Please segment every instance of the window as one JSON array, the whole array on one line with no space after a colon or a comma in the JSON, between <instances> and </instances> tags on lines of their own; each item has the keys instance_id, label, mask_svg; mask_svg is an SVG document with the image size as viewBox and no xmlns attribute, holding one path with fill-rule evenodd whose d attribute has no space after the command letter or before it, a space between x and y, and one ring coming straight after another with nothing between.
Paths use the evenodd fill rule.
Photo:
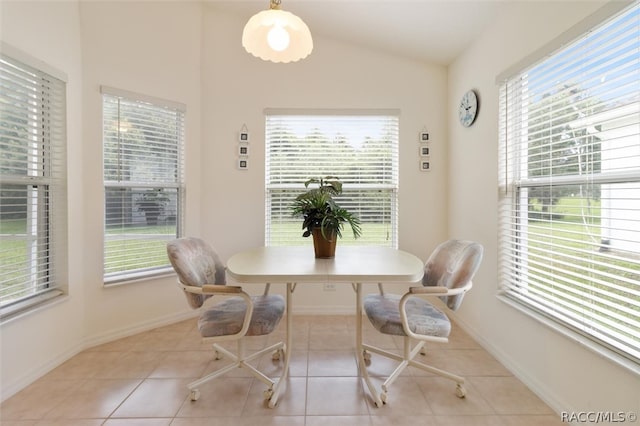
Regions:
<instances>
[{"instance_id":1,"label":"window","mask_svg":"<svg viewBox=\"0 0 640 426\"><path fill-rule=\"evenodd\" d=\"M180 235L180 226L182 214L182 201L184 197L182 155L184 136L184 106L103 87L103 150L105 197L104 248L104 279L107 284L168 272L170 267L166 253L166 243Z\"/></svg>"},{"instance_id":2,"label":"window","mask_svg":"<svg viewBox=\"0 0 640 426\"><path fill-rule=\"evenodd\" d=\"M358 215L362 223L362 236L357 240L357 244L397 247L398 142L399 119L397 111L370 111L342 114L334 112L308 114L291 112L267 111L266 122L266 231L265 240L267 245L297 245L312 244L311 239L302 237L301 220L292 217L290 208L294 198L304 190L304 182L312 177L337 176L343 183L343 193L335 199L341 206ZM350 232L344 232L340 245L354 243L353 236Z\"/></svg>"},{"instance_id":3,"label":"window","mask_svg":"<svg viewBox=\"0 0 640 426\"><path fill-rule=\"evenodd\" d=\"M66 85L63 77L55 77L26 63L36 61L26 58L19 60L1 53L0 59L0 189L0 305L2 317L7 317L35 304L60 294L66 280L66 135Z\"/></svg>"},{"instance_id":4,"label":"window","mask_svg":"<svg viewBox=\"0 0 640 426\"><path fill-rule=\"evenodd\" d=\"M640 55L640 7L639 3L538 63L507 79L500 87L501 178L500 241L500 284L505 295L636 362L640 361Z\"/></svg>"}]
</instances>

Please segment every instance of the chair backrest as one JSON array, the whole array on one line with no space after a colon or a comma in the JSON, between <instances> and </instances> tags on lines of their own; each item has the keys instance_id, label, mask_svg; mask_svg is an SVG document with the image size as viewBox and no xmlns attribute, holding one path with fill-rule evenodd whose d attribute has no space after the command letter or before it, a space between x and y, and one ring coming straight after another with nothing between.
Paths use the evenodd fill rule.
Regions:
<instances>
[{"instance_id":1,"label":"chair backrest","mask_svg":"<svg viewBox=\"0 0 640 426\"><path fill-rule=\"evenodd\" d=\"M459 288L471 281L479 266L483 255L483 246L475 242L462 240L456 240L454 239L443 242L436 248L427 261L425 265L425 272L422 282L424 286L442 286L451 289ZM442 298L448 307L453 310L457 310L461 304L464 294L452 296L446 296Z\"/></svg>"},{"instance_id":2,"label":"chair backrest","mask_svg":"<svg viewBox=\"0 0 640 426\"><path fill-rule=\"evenodd\" d=\"M178 276L180 283L190 286L201 287L206 284L213 284L226 285L226 277L225 273L226 267L214 249L202 239L193 237L174 239L167 244L167 253L170 261L174 269ZM200 294L191 293L184 291L190 306L195 309L201 307L208 296Z\"/></svg>"}]
</instances>

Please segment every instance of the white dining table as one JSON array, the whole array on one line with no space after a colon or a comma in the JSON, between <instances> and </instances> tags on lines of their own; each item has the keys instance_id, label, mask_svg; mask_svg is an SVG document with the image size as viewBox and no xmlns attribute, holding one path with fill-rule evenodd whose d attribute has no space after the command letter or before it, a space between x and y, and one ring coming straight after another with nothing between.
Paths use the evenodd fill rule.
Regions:
<instances>
[{"instance_id":1,"label":"white dining table","mask_svg":"<svg viewBox=\"0 0 640 426\"><path fill-rule=\"evenodd\" d=\"M268 404L271 409L276 405L284 382L288 375L294 323L293 310L293 293L298 283L324 283L351 284L356 294L355 302L356 324L356 356L360 375L364 380L377 407L381 406L382 402L377 395L367 371L363 355L362 326L362 283L413 283L422 279L424 264L419 258L407 252L392 248L375 246L348 246L344 245L337 248L335 257L330 259L315 259L313 247L301 246L259 247L240 252L232 256L227 263L227 274L239 283L285 283L287 288L286 297L286 346L283 374L274 389Z\"/></svg>"}]
</instances>

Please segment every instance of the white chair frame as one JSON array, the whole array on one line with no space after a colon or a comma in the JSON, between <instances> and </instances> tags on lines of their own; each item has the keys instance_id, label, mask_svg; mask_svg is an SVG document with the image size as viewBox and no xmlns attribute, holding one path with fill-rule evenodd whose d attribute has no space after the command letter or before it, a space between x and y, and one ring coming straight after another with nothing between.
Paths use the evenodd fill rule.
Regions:
<instances>
[{"instance_id":1,"label":"white chair frame","mask_svg":"<svg viewBox=\"0 0 640 426\"><path fill-rule=\"evenodd\" d=\"M411 297L438 297L453 296L463 294L470 290L473 286L472 281L468 281L464 286L452 289L436 286L427 286L411 287L401 298L399 304L399 310L404 333L403 340L403 351L401 355L379 348L369 344L363 343L363 353L366 363L371 363L371 352L399 362L400 363L384 382L381 386L381 390L373 395L375 401L380 401L384 404L387 400L388 389L391 385L407 367L411 366L451 380L456 383L456 395L460 398L465 398L466 390L464 386L466 380L462 377L416 360L417 354L425 355L424 347L426 343L432 342L439 343L448 343L449 338L417 334L412 332L409 327L405 306ZM380 294L384 295L383 284L378 284ZM417 341L416 345L412 346L412 339Z\"/></svg>"},{"instance_id":2,"label":"white chair frame","mask_svg":"<svg viewBox=\"0 0 640 426\"><path fill-rule=\"evenodd\" d=\"M229 296L238 296L243 298L247 306L242 329L236 334L211 337L203 337L203 342L212 344L215 354L215 359L218 360L222 358L221 354L229 358L233 362L222 368L218 369L187 385L190 392L190 400L195 401L201 396L198 387L203 384L221 376L236 368L245 368L255 377L268 386L264 393L264 399L270 400L274 392L274 387L280 379L273 380L254 367L249 362L272 351L272 360L284 359L285 353L285 345L282 341L271 345L247 356L245 352L244 339L250 324L254 308L251 296L238 286L206 284L201 287L185 285L178 279L179 285L187 292L195 294ZM227 341L237 340L237 353L235 354L216 343ZM268 294L271 285L267 283L265 287L264 295ZM206 310L206 303L199 309Z\"/></svg>"}]
</instances>

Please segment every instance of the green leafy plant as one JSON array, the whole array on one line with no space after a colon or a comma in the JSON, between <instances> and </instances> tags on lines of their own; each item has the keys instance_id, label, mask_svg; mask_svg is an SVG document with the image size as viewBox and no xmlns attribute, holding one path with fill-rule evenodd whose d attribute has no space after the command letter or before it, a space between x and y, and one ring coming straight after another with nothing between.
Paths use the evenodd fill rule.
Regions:
<instances>
[{"instance_id":1,"label":"green leafy plant","mask_svg":"<svg viewBox=\"0 0 640 426\"><path fill-rule=\"evenodd\" d=\"M338 178L333 176L329 176L322 178L311 178L304 183L306 189L311 185L319 185L297 196L292 207L293 217L303 217L302 229L304 229L303 238L312 235L314 229L320 229L323 237L328 240L336 236L341 238L344 225L349 224L355 239L361 235L360 219L356 216L338 205L333 197L342 193L342 184Z\"/></svg>"}]
</instances>

